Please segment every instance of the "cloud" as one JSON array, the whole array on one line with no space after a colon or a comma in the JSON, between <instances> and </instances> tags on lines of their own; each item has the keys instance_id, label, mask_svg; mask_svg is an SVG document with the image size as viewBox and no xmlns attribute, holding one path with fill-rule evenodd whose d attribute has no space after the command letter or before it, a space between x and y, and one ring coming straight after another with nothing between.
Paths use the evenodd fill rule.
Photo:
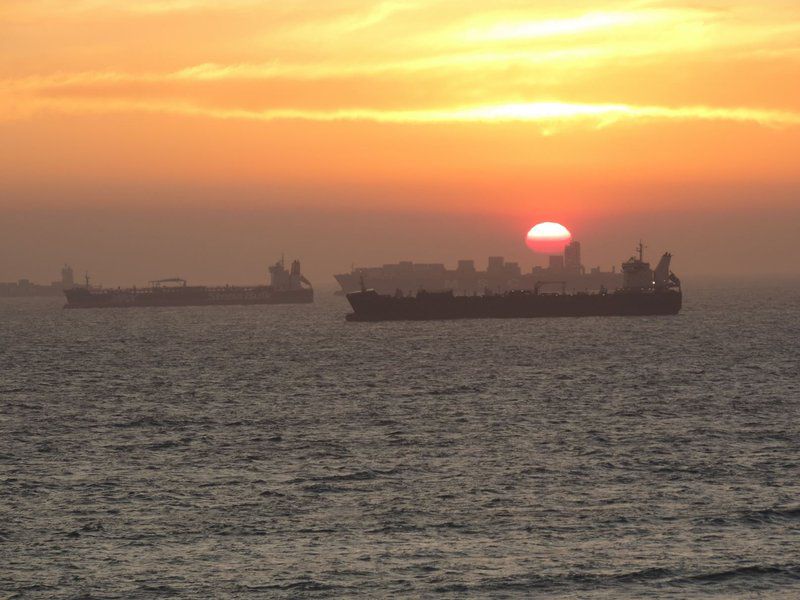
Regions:
<instances>
[{"instance_id":1,"label":"cloud","mask_svg":"<svg viewBox=\"0 0 800 600\"><path fill-rule=\"evenodd\" d=\"M196 10L186 29L198 28L190 41L198 47L157 36L155 42L186 49L190 60L161 63L107 60L105 50L137 46L147 26L137 19L136 34L84 49L82 38L69 44L31 44L39 52L65 53L50 65L42 59L39 72L28 72L32 61L24 56L15 69L11 60L0 83L0 119L31 117L45 111L65 113L139 111L264 121L291 119L318 121L354 120L394 123L510 122L567 123L604 127L615 123L690 120L744 122L777 127L796 125L796 112L759 108L784 104L782 97L743 90L741 74L713 67L749 56L781 67L780 82L795 69L800 21L789 3L759 7L735 2L724 11L696 3L608 0L587 13L584 2L528 4L505 0L467 10L456 0L416 2L348 0L333 4L304 0L280 5L247 0L142 0L133 4L108 0L75 0L72 4L53 0L9 0L13 11L41 12L63 6L78 11L88 20L75 30L92 36L119 22L105 22L103 27L89 27L93 20L119 10L157 14ZM205 47L207 27L242 27L242 22L228 23L220 14L235 10L264 25L239 39L231 30L231 48L217 56ZM62 71L72 51L83 57L84 70ZM648 83L640 78L651 80L658 93L642 94ZM721 98L719 91L730 89L731 98ZM30 42L31 29L24 29L24 39ZM74 23L59 30L72 33ZM11 43L12 52L25 47Z\"/></svg>"},{"instance_id":2,"label":"cloud","mask_svg":"<svg viewBox=\"0 0 800 600\"><path fill-rule=\"evenodd\" d=\"M368 122L392 124L446 124L469 123L479 124L518 123L533 123L548 127L545 133L553 133L553 125L573 125L599 129L622 123L646 123L664 121L713 121L750 124L776 128L800 125L800 112L770 110L742 107L684 106L675 107L622 104L600 104L557 102L535 102L446 107L408 110L390 110L363 108L348 108L325 110L285 109L281 108L260 110L215 107L178 101L102 100L69 99L53 101L40 100L32 110L73 114L105 114L131 112L155 113L224 120L241 120L261 122L286 121L334 122Z\"/></svg>"}]
</instances>

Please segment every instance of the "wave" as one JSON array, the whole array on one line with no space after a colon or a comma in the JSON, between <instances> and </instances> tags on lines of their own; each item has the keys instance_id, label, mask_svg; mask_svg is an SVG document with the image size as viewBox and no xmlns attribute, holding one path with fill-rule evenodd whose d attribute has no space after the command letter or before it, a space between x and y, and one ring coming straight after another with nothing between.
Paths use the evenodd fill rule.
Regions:
<instances>
[{"instance_id":1,"label":"wave","mask_svg":"<svg viewBox=\"0 0 800 600\"><path fill-rule=\"evenodd\" d=\"M759 523L767 522L768 523L794 521L800 520L800 507L791 507L789 508L773 508L754 511L743 515L742 520Z\"/></svg>"},{"instance_id":2,"label":"wave","mask_svg":"<svg viewBox=\"0 0 800 600\"><path fill-rule=\"evenodd\" d=\"M400 469L394 468L385 470L377 469L366 469L343 474L318 476L305 478L296 478L289 481L290 484L296 484L310 482L320 483L333 482L360 481L368 481L377 479L381 477L394 475L400 472Z\"/></svg>"},{"instance_id":3,"label":"wave","mask_svg":"<svg viewBox=\"0 0 800 600\"><path fill-rule=\"evenodd\" d=\"M648 568L624 573L604 574L582 574L574 573L562 576L542 576L534 574L489 580L470 586L458 582L436 589L441 592L522 591L576 587L580 589L602 589L614 588L618 586L645 585L649 587L658 586L685 588L699 585L711 586L739 581L750 581L768 579L771 584L794 584L800 581L800 565L750 565L726 570L705 572L691 575L679 574L673 570L662 568Z\"/></svg>"},{"instance_id":4,"label":"wave","mask_svg":"<svg viewBox=\"0 0 800 600\"><path fill-rule=\"evenodd\" d=\"M256 593L277 590L299 592L321 592L348 589L347 586L338 585L325 583L311 579L297 581L253 586L250 586L241 584L236 587L236 592L249 593Z\"/></svg>"},{"instance_id":5,"label":"wave","mask_svg":"<svg viewBox=\"0 0 800 600\"><path fill-rule=\"evenodd\" d=\"M180 419L158 418L149 415L145 416L140 416L127 421L119 421L111 423L110 426L118 429L139 428L147 428L151 427L177 429L189 426L197 426L210 424L212 421L205 419Z\"/></svg>"},{"instance_id":6,"label":"wave","mask_svg":"<svg viewBox=\"0 0 800 600\"><path fill-rule=\"evenodd\" d=\"M449 585L438 587L435 591L449 593L504 592L515 591L519 592L567 587L592 588L614 587L621 584L652 583L659 580L666 581L675 574L670 570L659 568L649 568L643 570L614 574L579 574L575 573L562 576L525 575L493 579L469 586L459 582L455 582Z\"/></svg>"},{"instance_id":7,"label":"wave","mask_svg":"<svg viewBox=\"0 0 800 600\"><path fill-rule=\"evenodd\" d=\"M389 524L373 529L367 530L367 533L372 534L391 534L425 530L423 527L407 523L396 523L394 524Z\"/></svg>"},{"instance_id":8,"label":"wave","mask_svg":"<svg viewBox=\"0 0 800 600\"><path fill-rule=\"evenodd\" d=\"M800 565L751 565L728 570L698 574L677 579L672 580L671 583L676 584L684 582L707 583L720 583L742 578L753 579L768 577L772 579L782 579L788 581L800 581Z\"/></svg>"},{"instance_id":9,"label":"wave","mask_svg":"<svg viewBox=\"0 0 800 600\"><path fill-rule=\"evenodd\" d=\"M350 489L346 488L329 485L325 483L318 483L310 485L303 487L303 491L310 493L318 494L327 493L339 493L351 491Z\"/></svg>"},{"instance_id":10,"label":"wave","mask_svg":"<svg viewBox=\"0 0 800 600\"><path fill-rule=\"evenodd\" d=\"M726 526L776 524L800 521L800 507L785 507L781 508L776 507L744 512L726 516L722 515L698 517L692 520L696 524L703 525Z\"/></svg>"},{"instance_id":11,"label":"wave","mask_svg":"<svg viewBox=\"0 0 800 600\"><path fill-rule=\"evenodd\" d=\"M334 475L318 477L311 479L314 481L328 482L339 481L367 481L376 479L379 475L376 471L368 470L364 470L340 475Z\"/></svg>"}]
</instances>

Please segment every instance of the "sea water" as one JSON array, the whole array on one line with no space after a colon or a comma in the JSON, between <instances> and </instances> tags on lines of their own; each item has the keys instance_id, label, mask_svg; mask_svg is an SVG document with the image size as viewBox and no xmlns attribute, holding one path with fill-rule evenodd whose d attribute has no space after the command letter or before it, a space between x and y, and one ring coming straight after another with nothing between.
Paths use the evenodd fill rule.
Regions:
<instances>
[{"instance_id":1,"label":"sea water","mask_svg":"<svg viewBox=\"0 0 800 600\"><path fill-rule=\"evenodd\" d=\"M675 317L573 318L397 323L347 323L347 301L320 291L315 305L82 310L61 310L61 299L0 300L0 592L13 598L288 597L552 597L556 598L729 597L798 597L800 583L800 285L788 283L686 285L683 311Z\"/></svg>"}]
</instances>

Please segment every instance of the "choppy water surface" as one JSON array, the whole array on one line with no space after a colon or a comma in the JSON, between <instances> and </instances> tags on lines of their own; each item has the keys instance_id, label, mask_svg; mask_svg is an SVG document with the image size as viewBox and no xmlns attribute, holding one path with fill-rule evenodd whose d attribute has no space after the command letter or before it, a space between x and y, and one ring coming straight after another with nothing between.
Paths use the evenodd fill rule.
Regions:
<instances>
[{"instance_id":1,"label":"choppy water surface","mask_svg":"<svg viewBox=\"0 0 800 600\"><path fill-rule=\"evenodd\" d=\"M401 596L602 597L797 597L800 583L800 288L789 284L758 289L726 286L688 290L683 313L676 317L560 319L373 324L345 323L345 300L321 294L315 306L62 311L58 299L0 301L0 589L9 597L359 597Z\"/></svg>"}]
</instances>

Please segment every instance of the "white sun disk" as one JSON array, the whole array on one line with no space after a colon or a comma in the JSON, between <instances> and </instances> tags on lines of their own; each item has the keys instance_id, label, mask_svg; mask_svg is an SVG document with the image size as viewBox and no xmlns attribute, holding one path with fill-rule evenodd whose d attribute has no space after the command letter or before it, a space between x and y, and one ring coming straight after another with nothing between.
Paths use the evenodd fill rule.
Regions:
<instances>
[{"instance_id":1,"label":"white sun disk","mask_svg":"<svg viewBox=\"0 0 800 600\"><path fill-rule=\"evenodd\" d=\"M527 235L528 239L539 240L562 240L570 238L571 234L568 229L559 223L549 222L542 222L531 228Z\"/></svg>"}]
</instances>

